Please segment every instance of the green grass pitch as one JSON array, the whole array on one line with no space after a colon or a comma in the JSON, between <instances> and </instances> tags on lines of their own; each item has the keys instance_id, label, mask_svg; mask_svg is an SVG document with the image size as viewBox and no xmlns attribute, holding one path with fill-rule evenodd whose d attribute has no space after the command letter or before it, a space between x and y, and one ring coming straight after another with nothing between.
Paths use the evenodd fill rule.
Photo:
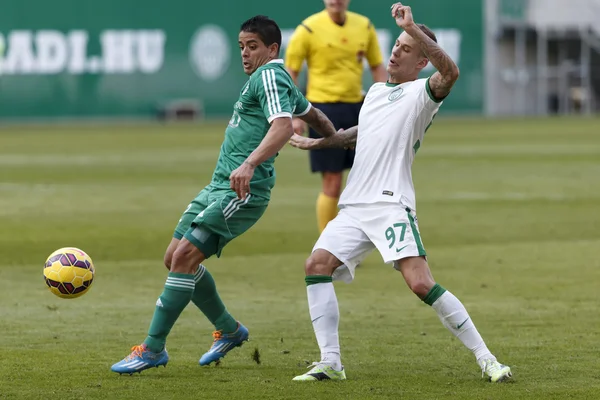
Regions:
<instances>
[{"instance_id":1,"label":"green grass pitch","mask_svg":"<svg viewBox=\"0 0 600 400\"><path fill-rule=\"evenodd\" d=\"M277 159L278 179L270 209L256 226L225 249L222 258L206 262L231 313L249 327L252 341L230 353L218 367L198 367L198 358L210 347L212 327L192 304L185 310L166 344L172 358L167 368L153 369L131 377L115 375L108 368L143 340L167 273L161 259L181 212L200 189L209 182L226 123L194 125L3 127L0 133L0 399L492 399L600 399L599 349L600 335L600 119L491 120L441 119L434 124L416 158L414 169L420 227L435 279L456 294L464 303L491 350L514 370L514 382L494 386L482 380L473 356L440 323L435 313L410 293L397 272L382 263L379 255L374 252L358 270L354 284L336 284L341 311L341 345L348 381L305 384L290 381L319 356L307 310L303 263L317 237L314 204L321 182L308 171L308 154L287 147ZM45 288L41 269L48 254L62 246L77 246L90 253L98 270L91 292L76 300L59 300ZM258 349L260 365L252 360Z\"/></svg>"}]
</instances>

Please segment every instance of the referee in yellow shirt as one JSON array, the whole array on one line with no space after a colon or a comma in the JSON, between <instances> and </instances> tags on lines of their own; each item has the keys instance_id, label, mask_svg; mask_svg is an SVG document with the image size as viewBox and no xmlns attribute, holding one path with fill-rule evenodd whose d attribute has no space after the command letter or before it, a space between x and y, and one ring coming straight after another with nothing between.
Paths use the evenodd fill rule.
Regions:
<instances>
[{"instance_id":1,"label":"referee in yellow shirt","mask_svg":"<svg viewBox=\"0 0 600 400\"><path fill-rule=\"evenodd\" d=\"M288 45L285 58L286 68L296 83L305 59L308 67L308 81L306 97L316 107L325 113L337 129L346 129L358 124L358 117L363 98L362 81L364 58L368 61L374 82L386 82L387 76L374 27L367 17L348 11L349 0L324 0L325 10L307 18L296 29ZM337 204L341 191L343 171L351 168L354 158L354 150L332 149L311 150L310 159L312 172L322 172L322 192L317 199L317 218L319 230L323 231L324 227L337 215ZM302 135L306 129L305 123L299 119L294 119L294 131ZM312 128L309 132L310 137L316 138L320 137Z\"/></svg>"}]
</instances>

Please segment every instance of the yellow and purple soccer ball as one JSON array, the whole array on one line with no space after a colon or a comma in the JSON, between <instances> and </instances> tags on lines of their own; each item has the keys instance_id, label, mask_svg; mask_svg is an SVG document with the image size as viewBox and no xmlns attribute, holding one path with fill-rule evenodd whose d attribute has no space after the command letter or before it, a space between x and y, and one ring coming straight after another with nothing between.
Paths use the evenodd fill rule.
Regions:
<instances>
[{"instance_id":1,"label":"yellow and purple soccer ball","mask_svg":"<svg viewBox=\"0 0 600 400\"><path fill-rule=\"evenodd\" d=\"M92 260L85 252L77 248L71 247L66 247L54 251L47 259L45 263L43 273L45 281L50 291L55 295L61 298L71 299L79 297L88 292L93 282L95 270Z\"/></svg>"}]
</instances>

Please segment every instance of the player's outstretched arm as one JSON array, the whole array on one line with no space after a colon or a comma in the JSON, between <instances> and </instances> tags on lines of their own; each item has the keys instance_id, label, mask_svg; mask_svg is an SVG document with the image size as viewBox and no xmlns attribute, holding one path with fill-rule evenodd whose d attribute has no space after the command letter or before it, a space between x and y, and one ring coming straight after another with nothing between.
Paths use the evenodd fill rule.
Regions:
<instances>
[{"instance_id":1,"label":"player's outstretched arm","mask_svg":"<svg viewBox=\"0 0 600 400\"><path fill-rule=\"evenodd\" d=\"M334 125L322 111L312 106L309 111L305 115L298 117L301 119L313 128L317 132L324 137L329 137L335 135L336 131Z\"/></svg>"},{"instance_id":2,"label":"player's outstretched arm","mask_svg":"<svg viewBox=\"0 0 600 400\"><path fill-rule=\"evenodd\" d=\"M429 79L429 85L431 92L436 99L443 99L448 95L452 87L459 77L459 68L444 50L434 41L425 34L415 23L413 19L411 8L400 3L397 3L392 6L392 15L395 19L398 26L405 30L408 34L418 42L422 51L437 70Z\"/></svg>"},{"instance_id":3,"label":"player's outstretched arm","mask_svg":"<svg viewBox=\"0 0 600 400\"><path fill-rule=\"evenodd\" d=\"M340 130L334 135L328 137L315 139L305 137L300 135L294 134L289 142L292 146L304 150L313 150L327 148L354 148L356 144L358 132L358 126L356 126L345 130Z\"/></svg>"}]
</instances>

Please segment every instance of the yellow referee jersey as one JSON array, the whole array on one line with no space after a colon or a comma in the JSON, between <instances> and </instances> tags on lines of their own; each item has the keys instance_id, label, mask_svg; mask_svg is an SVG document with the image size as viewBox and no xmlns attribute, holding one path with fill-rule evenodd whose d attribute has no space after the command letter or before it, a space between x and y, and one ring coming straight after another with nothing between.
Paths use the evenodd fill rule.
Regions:
<instances>
[{"instance_id":1,"label":"yellow referee jersey","mask_svg":"<svg viewBox=\"0 0 600 400\"><path fill-rule=\"evenodd\" d=\"M299 72L305 59L307 61L308 73L307 100L316 103L332 103L336 102L355 103L362 101L362 88L363 60L366 58L370 66L374 67L383 62L374 26L367 17L347 11L345 24L341 26L332 21L326 10L308 17L298 26L290 40L286 51L285 62L286 68Z\"/></svg>"}]
</instances>

